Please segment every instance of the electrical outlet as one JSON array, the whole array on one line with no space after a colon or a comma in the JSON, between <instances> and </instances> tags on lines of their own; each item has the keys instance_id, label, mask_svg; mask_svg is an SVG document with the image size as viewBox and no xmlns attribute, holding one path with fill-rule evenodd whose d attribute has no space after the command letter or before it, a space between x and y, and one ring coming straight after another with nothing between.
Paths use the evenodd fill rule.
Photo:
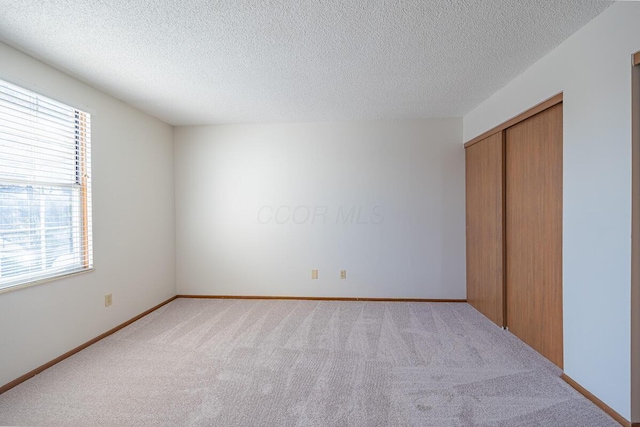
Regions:
<instances>
[{"instance_id":1,"label":"electrical outlet","mask_svg":"<svg viewBox=\"0 0 640 427\"><path fill-rule=\"evenodd\" d=\"M112 305L112 294L109 294L105 295L105 307L108 307Z\"/></svg>"},{"instance_id":2,"label":"electrical outlet","mask_svg":"<svg viewBox=\"0 0 640 427\"><path fill-rule=\"evenodd\" d=\"M318 270L316 269L312 270L311 271L311 279L318 279Z\"/></svg>"},{"instance_id":3,"label":"electrical outlet","mask_svg":"<svg viewBox=\"0 0 640 427\"><path fill-rule=\"evenodd\" d=\"M346 279L347 277L347 271L345 270L341 270L340 273L340 279Z\"/></svg>"}]
</instances>

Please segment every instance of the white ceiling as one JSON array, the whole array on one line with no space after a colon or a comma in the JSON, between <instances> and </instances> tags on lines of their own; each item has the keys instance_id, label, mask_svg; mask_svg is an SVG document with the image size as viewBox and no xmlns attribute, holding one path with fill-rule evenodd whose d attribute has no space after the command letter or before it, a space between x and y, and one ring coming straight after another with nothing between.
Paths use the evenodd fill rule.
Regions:
<instances>
[{"instance_id":1,"label":"white ceiling","mask_svg":"<svg viewBox=\"0 0 640 427\"><path fill-rule=\"evenodd\" d=\"M0 40L76 77L172 125L209 124L231 122L353 120L463 116L611 4L600 0L343 0L82 0L0 0Z\"/></svg>"}]
</instances>

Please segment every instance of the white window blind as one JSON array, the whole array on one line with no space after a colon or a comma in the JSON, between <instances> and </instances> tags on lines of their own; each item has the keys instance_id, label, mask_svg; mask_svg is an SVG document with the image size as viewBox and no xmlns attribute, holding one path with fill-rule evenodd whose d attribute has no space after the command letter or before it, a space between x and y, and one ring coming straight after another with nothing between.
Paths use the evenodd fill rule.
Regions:
<instances>
[{"instance_id":1,"label":"white window blind","mask_svg":"<svg viewBox=\"0 0 640 427\"><path fill-rule=\"evenodd\" d=\"M93 265L91 221L91 156L90 115L69 106L0 80L0 290L33 283L90 269Z\"/></svg>"}]
</instances>

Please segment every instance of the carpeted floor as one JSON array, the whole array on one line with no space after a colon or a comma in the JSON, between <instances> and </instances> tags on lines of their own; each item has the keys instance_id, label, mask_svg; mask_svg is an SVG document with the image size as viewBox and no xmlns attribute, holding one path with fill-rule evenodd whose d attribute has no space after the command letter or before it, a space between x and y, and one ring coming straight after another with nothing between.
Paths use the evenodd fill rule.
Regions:
<instances>
[{"instance_id":1,"label":"carpeted floor","mask_svg":"<svg viewBox=\"0 0 640 427\"><path fill-rule=\"evenodd\" d=\"M619 425L560 379L561 371L510 334L496 327L466 303L411 303L178 299L0 396L0 425L90 425L323 426L615 426Z\"/></svg>"}]
</instances>

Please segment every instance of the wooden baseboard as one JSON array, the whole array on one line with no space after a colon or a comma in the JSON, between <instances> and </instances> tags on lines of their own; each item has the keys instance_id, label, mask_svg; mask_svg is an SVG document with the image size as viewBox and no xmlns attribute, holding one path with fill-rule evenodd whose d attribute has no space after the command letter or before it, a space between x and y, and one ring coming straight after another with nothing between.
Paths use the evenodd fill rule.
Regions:
<instances>
[{"instance_id":1,"label":"wooden baseboard","mask_svg":"<svg viewBox=\"0 0 640 427\"><path fill-rule=\"evenodd\" d=\"M14 380L0 387L0 394L5 392L56 364L69 357L123 328L138 320L177 298L176 296L175 296L163 302L140 314L98 336L73 349L54 359L25 374Z\"/></svg>"},{"instance_id":2,"label":"wooden baseboard","mask_svg":"<svg viewBox=\"0 0 640 427\"><path fill-rule=\"evenodd\" d=\"M371 298L349 297L313 297L291 296L253 296L219 295L177 295L177 298L188 298L211 299L254 299L277 300L300 300L323 301L359 301L382 302L436 302L459 303L465 303L467 299L426 299L404 298Z\"/></svg>"},{"instance_id":3,"label":"wooden baseboard","mask_svg":"<svg viewBox=\"0 0 640 427\"><path fill-rule=\"evenodd\" d=\"M366 301L389 302L448 302L457 303L466 302L466 299L424 299L402 298L369 298L317 297L274 296L242 296L220 295L177 295L136 316L100 335L69 351L8 383L0 387L0 394L7 391L69 357L138 320L177 298L200 298L223 299L258 299L281 300L311 300L334 301Z\"/></svg>"},{"instance_id":4,"label":"wooden baseboard","mask_svg":"<svg viewBox=\"0 0 640 427\"><path fill-rule=\"evenodd\" d=\"M309 300L332 301L362 301L385 302L447 302L460 303L467 301L464 299L425 299L403 298L363 298L331 297L305 297L283 296L241 296L219 295L176 295L98 336L6 384L0 387L0 394L7 391L69 357L138 320L174 300L178 298L230 299L258 299L281 300ZM560 377L566 382L622 425L626 427L640 427L640 423L631 423L567 375L563 373Z\"/></svg>"},{"instance_id":5,"label":"wooden baseboard","mask_svg":"<svg viewBox=\"0 0 640 427\"><path fill-rule=\"evenodd\" d=\"M567 375L563 373L561 376L561 378L576 390L601 409L624 427L635 427L640 426L640 424L636 423L633 424L594 395L587 390L574 380Z\"/></svg>"}]
</instances>

